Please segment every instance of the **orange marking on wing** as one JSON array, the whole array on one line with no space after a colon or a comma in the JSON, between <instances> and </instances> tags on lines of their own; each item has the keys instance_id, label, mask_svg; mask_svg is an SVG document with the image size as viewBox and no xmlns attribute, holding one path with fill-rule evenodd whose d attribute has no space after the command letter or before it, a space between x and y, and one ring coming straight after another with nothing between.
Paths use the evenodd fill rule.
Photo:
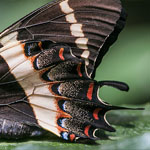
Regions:
<instances>
[{"instance_id":1,"label":"orange marking on wing","mask_svg":"<svg viewBox=\"0 0 150 150\"><path fill-rule=\"evenodd\" d=\"M59 126L57 126L58 131L61 132L67 132L67 130Z\"/></svg>"},{"instance_id":2,"label":"orange marking on wing","mask_svg":"<svg viewBox=\"0 0 150 150\"><path fill-rule=\"evenodd\" d=\"M63 55L64 49L65 48L61 48L59 52L59 55L60 59L64 61L65 60Z\"/></svg>"},{"instance_id":3,"label":"orange marking on wing","mask_svg":"<svg viewBox=\"0 0 150 150\"><path fill-rule=\"evenodd\" d=\"M70 140L73 141L74 141L75 137L76 137L75 134L70 134Z\"/></svg>"},{"instance_id":4,"label":"orange marking on wing","mask_svg":"<svg viewBox=\"0 0 150 150\"><path fill-rule=\"evenodd\" d=\"M42 42L39 42L38 45L41 50L43 50L42 46Z\"/></svg>"},{"instance_id":5,"label":"orange marking on wing","mask_svg":"<svg viewBox=\"0 0 150 150\"><path fill-rule=\"evenodd\" d=\"M59 113L58 112L57 119L62 118L71 118L71 115L66 113L67 112L63 112L61 109L60 113L61 111L62 113L63 114Z\"/></svg>"},{"instance_id":6,"label":"orange marking on wing","mask_svg":"<svg viewBox=\"0 0 150 150\"><path fill-rule=\"evenodd\" d=\"M64 100L64 98L60 99L62 98L55 98L56 101L54 102L56 106L57 112L58 112L57 119L62 118L71 118L71 115L65 112L61 109L60 108L58 104L58 103L60 100Z\"/></svg>"},{"instance_id":7,"label":"orange marking on wing","mask_svg":"<svg viewBox=\"0 0 150 150\"><path fill-rule=\"evenodd\" d=\"M99 120L98 113L103 109L100 108L98 108L94 110L93 115L94 119Z\"/></svg>"},{"instance_id":8,"label":"orange marking on wing","mask_svg":"<svg viewBox=\"0 0 150 150\"><path fill-rule=\"evenodd\" d=\"M57 113L59 114L56 116L56 123L58 131L63 132L65 132L66 131L67 133L67 129L60 127L57 123L58 119L61 118L70 118L72 117L68 114L62 111L64 114Z\"/></svg>"},{"instance_id":9,"label":"orange marking on wing","mask_svg":"<svg viewBox=\"0 0 150 150\"><path fill-rule=\"evenodd\" d=\"M81 68L81 64L82 66L81 62L77 67L77 71L79 76L82 77Z\"/></svg>"},{"instance_id":10,"label":"orange marking on wing","mask_svg":"<svg viewBox=\"0 0 150 150\"><path fill-rule=\"evenodd\" d=\"M87 125L89 126L86 126L84 131L85 135L89 137L89 133L88 133L91 126L92 125Z\"/></svg>"},{"instance_id":11,"label":"orange marking on wing","mask_svg":"<svg viewBox=\"0 0 150 150\"><path fill-rule=\"evenodd\" d=\"M94 87L94 83L90 83L87 94L87 98L90 100L92 100L92 96Z\"/></svg>"},{"instance_id":12,"label":"orange marking on wing","mask_svg":"<svg viewBox=\"0 0 150 150\"><path fill-rule=\"evenodd\" d=\"M71 118L71 115L70 115L62 110L63 109L60 109L58 102L61 100L71 100L69 98L63 97L56 94L52 91L52 87L55 83L55 82L51 84L50 83L48 90L49 88L50 93L55 96L55 103L54 101L56 108L56 112L57 110L58 114L56 118L56 123L58 119L61 118Z\"/></svg>"},{"instance_id":13,"label":"orange marking on wing","mask_svg":"<svg viewBox=\"0 0 150 150\"><path fill-rule=\"evenodd\" d=\"M29 56L26 56L24 52L24 55L32 64L33 67L33 63L36 57L37 56L31 56L33 57ZM25 47L25 43L24 43L22 45L21 43L21 47L23 48L23 51Z\"/></svg>"},{"instance_id":14,"label":"orange marking on wing","mask_svg":"<svg viewBox=\"0 0 150 150\"><path fill-rule=\"evenodd\" d=\"M33 57L29 57L29 59L33 65L34 59L35 61L36 56L31 56Z\"/></svg>"},{"instance_id":15,"label":"orange marking on wing","mask_svg":"<svg viewBox=\"0 0 150 150\"><path fill-rule=\"evenodd\" d=\"M21 44L21 46L24 50L25 44L25 43Z\"/></svg>"}]
</instances>

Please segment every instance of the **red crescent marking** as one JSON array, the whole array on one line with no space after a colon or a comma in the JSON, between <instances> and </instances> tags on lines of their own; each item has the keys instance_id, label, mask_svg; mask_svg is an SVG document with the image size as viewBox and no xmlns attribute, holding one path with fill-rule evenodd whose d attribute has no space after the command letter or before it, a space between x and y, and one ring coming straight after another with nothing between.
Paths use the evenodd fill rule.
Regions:
<instances>
[{"instance_id":1,"label":"red crescent marking","mask_svg":"<svg viewBox=\"0 0 150 150\"><path fill-rule=\"evenodd\" d=\"M70 134L70 140L73 141L75 139L75 135L74 134Z\"/></svg>"},{"instance_id":2,"label":"red crescent marking","mask_svg":"<svg viewBox=\"0 0 150 150\"><path fill-rule=\"evenodd\" d=\"M65 60L63 55L64 49L65 48L61 48L59 52L59 55L60 59L64 61Z\"/></svg>"},{"instance_id":3,"label":"red crescent marking","mask_svg":"<svg viewBox=\"0 0 150 150\"><path fill-rule=\"evenodd\" d=\"M98 108L94 110L93 115L94 119L99 120L98 113L103 109L100 108Z\"/></svg>"},{"instance_id":4,"label":"red crescent marking","mask_svg":"<svg viewBox=\"0 0 150 150\"><path fill-rule=\"evenodd\" d=\"M88 133L91 126L92 125L87 125L89 126L86 126L84 131L85 135L89 137L89 133Z\"/></svg>"},{"instance_id":5,"label":"red crescent marking","mask_svg":"<svg viewBox=\"0 0 150 150\"><path fill-rule=\"evenodd\" d=\"M77 67L77 71L79 76L82 77L81 68L81 62Z\"/></svg>"},{"instance_id":6,"label":"red crescent marking","mask_svg":"<svg viewBox=\"0 0 150 150\"><path fill-rule=\"evenodd\" d=\"M94 87L94 83L90 83L89 88L87 94L87 98L90 100L92 100L92 96Z\"/></svg>"}]
</instances>

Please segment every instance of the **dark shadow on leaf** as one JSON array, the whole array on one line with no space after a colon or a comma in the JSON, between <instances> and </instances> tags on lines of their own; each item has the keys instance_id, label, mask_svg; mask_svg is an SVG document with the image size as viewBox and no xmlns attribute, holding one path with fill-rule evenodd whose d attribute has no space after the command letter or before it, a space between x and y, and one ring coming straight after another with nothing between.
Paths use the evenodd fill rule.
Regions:
<instances>
[{"instance_id":1,"label":"dark shadow on leaf","mask_svg":"<svg viewBox=\"0 0 150 150\"><path fill-rule=\"evenodd\" d=\"M14 143L12 142L17 143L15 142L20 143L18 142L22 143L20 142L36 141L41 141L56 142L60 142L64 143L64 140L63 140L55 135L51 133L47 132L46 131L45 135L37 137L26 137L19 139L13 139L1 138L0 141L1 142Z\"/></svg>"},{"instance_id":2,"label":"dark shadow on leaf","mask_svg":"<svg viewBox=\"0 0 150 150\"><path fill-rule=\"evenodd\" d=\"M78 144L82 144L86 145L84 144L92 146L93 144L93 146L97 145L101 145L100 144L93 140L89 139L80 138L80 139L76 141Z\"/></svg>"},{"instance_id":3,"label":"dark shadow on leaf","mask_svg":"<svg viewBox=\"0 0 150 150\"><path fill-rule=\"evenodd\" d=\"M40 142L42 141L43 142L55 142L72 144L75 143L87 145L95 145L93 146L98 145L100 144L96 143L96 141L88 139L81 139L75 142L72 142L64 140L49 132L48 131L45 135L37 137L31 137L19 139L10 139L2 138L1 137L0 142L4 142L9 144L9 143L13 144L11 143L17 143L15 142L20 143L31 141Z\"/></svg>"}]
</instances>

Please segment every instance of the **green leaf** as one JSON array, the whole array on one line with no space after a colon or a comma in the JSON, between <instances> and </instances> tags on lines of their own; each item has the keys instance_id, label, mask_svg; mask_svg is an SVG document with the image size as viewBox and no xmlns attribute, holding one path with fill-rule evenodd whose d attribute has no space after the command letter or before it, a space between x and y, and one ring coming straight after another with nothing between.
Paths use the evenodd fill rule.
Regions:
<instances>
[{"instance_id":1,"label":"green leaf","mask_svg":"<svg viewBox=\"0 0 150 150\"><path fill-rule=\"evenodd\" d=\"M102 133L104 132L99 132L99 137L100 135L101 140L96 141L96 143L70 143L50 134L49 136L40 138L32 139L27 139L23 141L9 141L1 140L0 143L0 150L30 150L67 150L96 150L100 149L101 150L127 150L125 149L132 150L146 150L150 149L150 104L148 104L144 106L145 110L127 111L124 110L114 111L108 114L107 117L110 123L115 127L117 131L113 133L108 132Z\"/></svg>"}]
</instances>

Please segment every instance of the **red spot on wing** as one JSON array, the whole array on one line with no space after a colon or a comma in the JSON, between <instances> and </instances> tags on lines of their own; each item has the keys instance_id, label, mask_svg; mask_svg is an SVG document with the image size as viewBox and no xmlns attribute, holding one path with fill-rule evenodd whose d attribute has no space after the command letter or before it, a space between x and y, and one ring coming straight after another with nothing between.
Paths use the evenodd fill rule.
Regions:
<instances>
[{"instance_id":1,"label":"red spot on wing","mask_svg":"<svg viewBox=\"0 0 150 150\"><path fill-rule=\"evenodd\" d=\"M75 137L76 137L75 134L70 134L70 141L74 141Z\"/></svg>"},{"instance_id":2,"label":"red spot on wing","mask_svg":"<svg viewBox=\"0 0 150 150\"><path fill-rule=\"evenodd\" d=\"M100 108L98 108L94 110L93 115L94 119L99 120L98 113L103 109Z\"/></svg>"},{"instance_id":3,"label":"red spot on wing","mask_svg":"<svg viewBox=\"0 0 150 150\"><path fill-rule=\"evenodd\" d=\"M59 52L59 55L60 59L64 61L65 60L63 55L64 49L65 48L61 48Z\"/></svg>"},{"instance_id":4,"label":"red spot on wing","mask_svg":"<svg viewBox=\"0 0 150 150\"><path fill-rule=\"evenodd\" d=\"M86 126L84 130L84 134L89 137L89 130L91 126L92 125L87 125L89 126Z\"/></svg>"},{"instance_id":5,"label":"red spot on wing","mask_svg":"<svg viewBox=\"0 0 150 150\"><path fill-rule=\"evenodd\" d=\"M93 91L94 87L94 83L90 83L87 94L87 98L90 100L92 100Z\"/></svg>"},{"instance_id":6,"label":"red spot on wing","mask_svg":"<svg viewBox=\"0 0 150 150\"><path fill-rule=\"evenodd\" d=\"M81 64L82 66L81 62L79 65L78 63L77 70L78 74L81 78L82 77L81 68Z\"/></svg>"}]
</instances>

